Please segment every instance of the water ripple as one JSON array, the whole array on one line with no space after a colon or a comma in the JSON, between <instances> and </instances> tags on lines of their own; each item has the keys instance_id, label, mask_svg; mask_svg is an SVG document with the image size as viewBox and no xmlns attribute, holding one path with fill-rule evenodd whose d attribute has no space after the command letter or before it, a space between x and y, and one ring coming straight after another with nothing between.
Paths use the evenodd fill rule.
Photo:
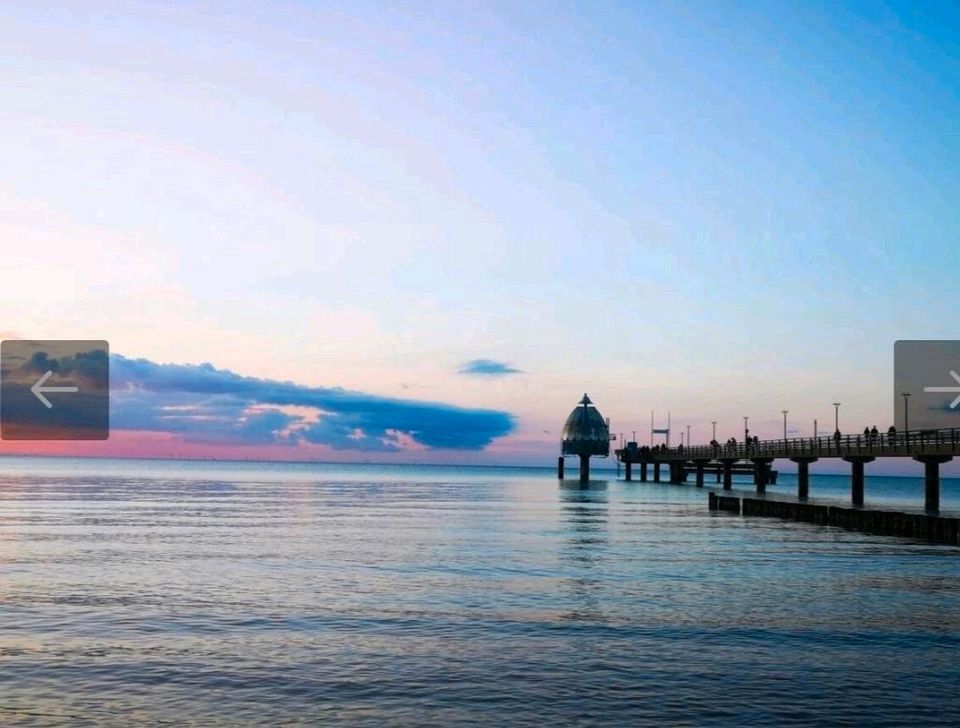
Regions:
<instances>
[{"instance_id":1,"label":"water ripple","mask_svg":"<svg viewBox=\"0 0 960 728\"><path fill-rule=\"evenodd\" d=\"M605 482L586 488L558 487L554 479L518 471L148 463L135 467L63 461L0 478L0 723L128 725L132 721L197 725L344 722L373 725L438 723L542 725L549 722L678 725L952 725L959 724L960 550L804 524L710 514L701 489Z\"/></svg>"}]
</instances>

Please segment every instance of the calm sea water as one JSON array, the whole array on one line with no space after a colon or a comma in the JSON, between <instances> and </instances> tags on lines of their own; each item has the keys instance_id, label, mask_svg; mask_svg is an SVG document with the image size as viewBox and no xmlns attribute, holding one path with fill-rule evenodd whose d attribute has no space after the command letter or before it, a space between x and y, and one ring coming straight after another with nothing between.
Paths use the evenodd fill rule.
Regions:
<instances>
[{"instance_id":1,"label":"calm sea water","mask_svg":"<svg viewBox=\"0 0 960 728\"><path fill-rule=\"evenodd\" d=\"M705 491L681 486L602 481L560 486L549 471L477 468L283 465L19 459L0 461L0 722L128 724L132 720L203 725L223 723L604 723L661 725L958 724L960 718L960 549L801 524L707 512ZM867 500L920 503L921 480L869 478ZM846 496L846 479L816 476L813 493ZM960 502L960 483L946 482L944 503Z\"/></svg>"}]
</instances>

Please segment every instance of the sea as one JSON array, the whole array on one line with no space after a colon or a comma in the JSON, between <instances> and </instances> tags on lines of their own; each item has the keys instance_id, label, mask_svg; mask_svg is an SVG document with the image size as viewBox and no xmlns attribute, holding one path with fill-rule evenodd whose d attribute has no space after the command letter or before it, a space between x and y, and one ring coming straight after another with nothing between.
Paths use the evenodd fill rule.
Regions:
<instances>
[{"instance_id":1,"label":"sea","mask_svg":"<svg viewBox=\"0 0 960 728\"><path fill-rule=\"evenodd\" d=\"M736 726L841 725L960 725L960 548L801 523L708 511L707 487L629 482L598 470L589 484L557 480L553 469L71 459L0 457L0 725L567 725ZM922 479L867 476L866 504L915 507L922 503ZM813 475L811 496L840 499L850 494L846 476ZM960 509L960 480L943 480L943 506ZM795 478L784 472L771 492L794 493Z\"/></svg>"}]
</instances>

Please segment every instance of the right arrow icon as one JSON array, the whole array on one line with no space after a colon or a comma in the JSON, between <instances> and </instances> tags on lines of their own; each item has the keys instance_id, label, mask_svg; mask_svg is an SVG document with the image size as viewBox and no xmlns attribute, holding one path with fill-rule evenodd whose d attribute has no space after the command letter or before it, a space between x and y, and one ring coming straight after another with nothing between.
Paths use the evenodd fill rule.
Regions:
<instances>
[{"instance_id":1,"label":"right arrow icon","mask_svg":"<svg viewBox=\"0 0 960 728\"><path fill-rule=\"evenodd\" d=\"M958 393L958 396L950 403L950 409L955 409L960 403L960 386L928 386L923 388L923 392L934 393ZM956 371L952 370L950 372L951 377L960 385L960 376Z\"/></svg>"}]
</instances>

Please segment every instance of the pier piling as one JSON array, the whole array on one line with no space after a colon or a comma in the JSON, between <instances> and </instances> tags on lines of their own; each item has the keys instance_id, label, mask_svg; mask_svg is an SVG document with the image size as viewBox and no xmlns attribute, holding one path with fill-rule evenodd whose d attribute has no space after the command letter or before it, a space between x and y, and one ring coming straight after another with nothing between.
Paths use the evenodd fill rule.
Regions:
<instances>
[{"instance_id":1,"label":"pier piling","mask_svg":"<svg viewBox=\"0 0 960 728\"><path fill-rule=\"evenodd\" d=\"M817 458L813 457L799 457L790 459L798 465L798 499L802 501L807 500L809 493L809 463L816 462Z\"/></svg>"},{"instance_id":2,"label":"pier piling","mask_svg":"<svg viewBox=\"0 0 960 728\"><path fill-rule=\"evenodd\" d=\"M680 484L686 481L686 470L682 461L674 461L670 463L669 471L670 469L670 484Z\"/></svg>"},{"instance_id":3,"label":"pier piling","mask_svg":"<svg viewBox=\"0 0 960 728\"><path fill-rule=\"evenodd\" d=\"M723 490L732 490L732 473L733 465L737 460L726 458L721 460L723 467Z\"/></svg>"},{"instance_id":4,"label":"pier piling","mask_svg":"<svg viewBox=\"0 0 960 728\"><path fill-rule=\"evenodd\" d=\"M762 494L766 492L766 486L769 481L769 469L773 459L761 458L753 458L754 468L754 480L757 494Z\"/></svg>"},{"instance_id":5,"label":"pier piling","mask_svg":"<svg viewBox=\"0 0 960 728\"><path fill-rule=\"evenodd\" d=\"M940 494L940 465L952 460L952 456L942 455L921 455L914 458L915 460L924 464L925 474L925 511L935 513L939 512Z\"/></svg>"},{"instance_id":6,"label":"pier piling","mask_svg":"<svg viewBox=\"0 0 960 728\"><path fill-rule=\"evenodd\" d=\"M704 469L707 461L702 460L698 460L695 462L696 474L696 482L695 480L696 487L700 488L704 487Z\"/></svg>"},{"instance_id":7,"label":"pier piling","mask_svg":"<svg viewBox=\"0 0 960 728\"><path fill-rule=\"evenodd\" d=\"M856 507L862 507L864 503L864 485L865 479L864 468L865 464L874 460L873 456L848 456L843 458L847 462L851 463L851 502Z\"/></svg>"}]
</instances>

